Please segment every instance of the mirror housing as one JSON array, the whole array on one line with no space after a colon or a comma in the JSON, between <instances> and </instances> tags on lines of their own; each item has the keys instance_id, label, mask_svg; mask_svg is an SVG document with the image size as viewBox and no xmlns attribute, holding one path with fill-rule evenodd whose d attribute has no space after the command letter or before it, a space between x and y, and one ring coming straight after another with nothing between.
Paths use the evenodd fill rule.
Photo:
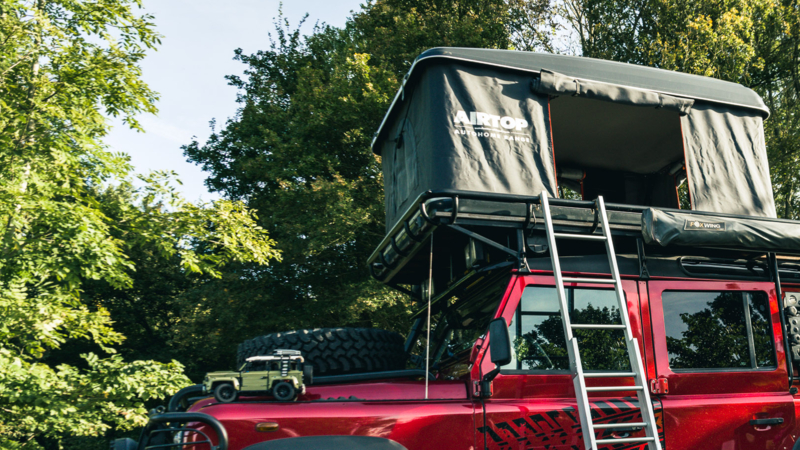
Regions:
<instances>
[{"instance_id":1,"label":"mirror housing","mask_svg":"<svg viewBox=\"0 0 800 450\"><path fill-rule=\"evenodd\" d=\"M512 351L508 327L504 318L498 318L491 321L489 325L490 343L491 361L497 366L502 366L510 363L512 359Z\"/></svg>"}]
</instances>

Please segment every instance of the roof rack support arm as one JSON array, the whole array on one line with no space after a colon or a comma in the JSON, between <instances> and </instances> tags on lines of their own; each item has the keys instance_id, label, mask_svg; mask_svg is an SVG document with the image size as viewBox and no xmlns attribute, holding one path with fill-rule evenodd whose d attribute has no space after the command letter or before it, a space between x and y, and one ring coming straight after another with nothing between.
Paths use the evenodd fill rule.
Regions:
<instances>
[{"instance_id":1,"label":"roof rack support arm","mask_svg":"<svg viewBox=\"0 0 800 450\"><path fill-rule=\"evenodd\" d=\"M414 321L410 330L407 338L404 344L404 351L409 354L411 350L417 339L422 328L422 317L418 317Z\"/></svg>"},{"instance_id":2,"label":"roof rack support arm","mask_svg":"<svg viewBox=\"0 0 800 450\"><path fill-rule=\"evenodd\" d=\"M772 278L775 284L782 330L783 342L785 349L785 355L788 375L789 387L791 389L794 381L792 357L792 351L788 337L782 290L780 281L779 268L776 253L768 253L768 257L772 274Z\"/></svg>"},{"instance_id":3,"label":"roof rack support arm","mask_svg":"<svg viewBox=\"0 0 800 450\"><path fill-rule=\"evenodd\" d=\"M421 300L420 296L412 291L397 284L390 284L389 286L392 288L408 295L414 300L416 301L420 301Z\"/></svg>"},{"instance_id":4,"label":"roof rack support arm","mask_svg":"<svg viewBox=\"0 0 800 450\"><path fill-rule=\"evenodd\" d=\"M445 225L468 236L507 253L511 255L518 260L520 254L516 251L500 244L474 232L467 230L457 225Z\"/></svg>"},{"instance_id":5,"label":"roof rack support arm","mask_svg":"<svg viewBox=\"0 0 800 450\"><path fill-rule=\"evenodd\" d=\"M647 259L645 251L643 239L638 237L636 240L637 252L639 267L639 275L640 279L645 280L650 280L650 275L647 266Z\"/></svg>"},{"instance_id":6,"label":"roof rack support arm","mask_svg":"<svg viewBox=\"0 0 800 450\"><path fill-rule=\"evenodd\" d=\"M526 272L530 272L530 268L528 264L526 256L527 246L526 230L522 229L517 229L518 252L516 257L518 262L519 262L520 270L524 270Z\"/></svg>"}]
</instances>

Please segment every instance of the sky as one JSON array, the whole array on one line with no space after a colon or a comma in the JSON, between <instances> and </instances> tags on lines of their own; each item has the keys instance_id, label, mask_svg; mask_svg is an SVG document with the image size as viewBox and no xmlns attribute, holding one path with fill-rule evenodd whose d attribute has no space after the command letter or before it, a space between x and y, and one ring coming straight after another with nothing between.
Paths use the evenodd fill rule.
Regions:
<instances>
[{"instance_id":1,"label":"sky","mask_svg":"<svg viewBox=\"0 0 800 450\"><path fill-rule=\"evenodd\" d=\"M228 85L223 76L231 74L242 75L245 65L232 60L233 51L240 47L247 55L269 47L269 33L274 29L273 18L277 17L281 3L277 0L144 0L145 10L154 15L157 28L162 37L162 45L144 59L141 65L145 82L160 95L157 115L139 115L139 120L146 133L132 131L116 119L105 141L112 151L121 151L129 154L137 173L147 173L153 170L170 170L176 172L183 184L180 188L186 198L193 201L210 201L220 198L216 193L209 193L203 183L206 175L199 167L186 161L180 147L191 142L194 136L203 143L210 133L209 122L215 118L219 126L236 113L236 89ZM357 11L365 0L288 0L281 6L293 29L305 14L310 14L302 30L309 35L315 22L324 22L334 26L343 26L353 10Z\"/></svg>"}]
</instances>

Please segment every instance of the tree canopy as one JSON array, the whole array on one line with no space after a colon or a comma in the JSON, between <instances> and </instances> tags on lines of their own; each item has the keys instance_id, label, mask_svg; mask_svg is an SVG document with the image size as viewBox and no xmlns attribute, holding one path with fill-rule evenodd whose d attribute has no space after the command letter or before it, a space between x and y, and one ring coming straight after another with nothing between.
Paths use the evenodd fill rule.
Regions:
<instances>
[{"instance_id":1,"label":"tree canopy","mask_svg":"<svg viewBox=\"0 0 800 450\"><path fill-rule=\"evenodd\" d=\"M276 240L284 256L282 263L252 271L247 263L187 294L209 308L208 320L226 323L227 336L213 337L220 346L233 349L238 341L267 332L310 326L372 325L404 332L410 306L404 296L377 284L370 278L365 261L383 236L384 224L381 159L370 152L370 141L403 77L418 54L434 46L501 48L567 53L645 65L724 79L750 86L763 96L773 112L765 127L776 197L781 217L798 218L797 139L800 134L794 112L797 81L797 3L792 1L738 0L708 3L683 0L506 0L502 1L438 0L374 0L355 13L341 29L320 24L306 37L279 17L271 47L253 54L234 53L246 68L244 77L228 77L229 83L240 90L238 114L223 123L214 123L213 135L205 142L193 142L183 147L187 158L209 172L208 187L230 199L240 200L259 212L260 222ZM236 303L235 311L228 307L229 298L249 299ZM258 310L271 311L270 315L253 318Z\"/></svg>"},{"instance_id":2,"label":"tree canopy","mask_svg":"<svg viewBox=\"0 0 800 450\"><path fill-rule=\"evenodd\" d=\"M151 398L163 398L189 383L178 361L129 360L117 354L114 347L124 341L101 297L86 297L87 285L101 282L113 289L130 290L136 266L129 253L136 245L144 245L162 258L170 258L184 275L220 276L218 268L233 262L264 264L279 256L265 231L256 225L256 216L241 203L224 201L209 205L194 205L181 200L159 177L143 180L144 187L134 191L129 182L130 167L126 155L112 153L102 145L110 116L121 116L126 124L138 129L136 114L154 112L157 95L142 82L138 62L160 42L150 15L139 13L140 1L128 0L68 1L64 0L0 1L0 174L0 342L0 447L34 446L41 439L58 439L67 435L101 435L111 428L128 429L146 423L145 402ZM66 363L63 350L74 343L84 343L88 351Z\"/></svg>"},{"instance_id":3,"label":"tree canopy","mask_svg":"<svg viewBox=\"0 0 800 450\"><path fill-rule=\"evenodd\" d=\"M376 326L404 332L408 323L408 305L404 295L372 281L365 260L383 237L384 225L382 175L379 158L370 151L371 138L414 57L425 49L442 43L486 47L509 46L502 19L505 13L504 2L391 1L370 3L342 29L321 25L309 36L302 36L285 22L278 21L271 48L248 56L237 49L235 57L246 65L245 77L229 76L229 83L240 89L239 111L204 143L194 142L184 147L185 155L209 172L208 187L259 211L261 223L275 238L284 262L257 270L237 266L234 273L247 272L247 276L233 276L205 285L202 296L227 318L230 337L237 341L265 332L301 327L350 326ZM238 304L239 310L231 314L222 311L221 291L249 300ZM248 314L252 319L242 323L240 314L262 310L271 312L263 315Z\"/></svg>"}]
</instances>

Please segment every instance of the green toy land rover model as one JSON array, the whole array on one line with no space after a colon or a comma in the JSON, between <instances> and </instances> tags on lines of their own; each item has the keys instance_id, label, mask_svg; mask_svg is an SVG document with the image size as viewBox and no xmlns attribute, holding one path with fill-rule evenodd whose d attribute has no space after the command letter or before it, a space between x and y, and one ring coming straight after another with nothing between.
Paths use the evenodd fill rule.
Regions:
<instances>
[{"instance_id":1,"label":"green toy land rover model","mask_svg":"<svg viewBox=\"0 0 800 450\"><path fill-rule=\"evenodd\" d=\"M204 392L213 393L217 401L226 403L235 401L240 394L246 394L257 395L267 393L279 401L293 401L299 393L304 393L306 384L311 384L313 375L312 366L306 365L300 351L294 350L275 350L271 356L258 356L247 358L246 362L240 368L238 372L216 372L208 373L204 380Z\"/></svg>"}]
</instances>

